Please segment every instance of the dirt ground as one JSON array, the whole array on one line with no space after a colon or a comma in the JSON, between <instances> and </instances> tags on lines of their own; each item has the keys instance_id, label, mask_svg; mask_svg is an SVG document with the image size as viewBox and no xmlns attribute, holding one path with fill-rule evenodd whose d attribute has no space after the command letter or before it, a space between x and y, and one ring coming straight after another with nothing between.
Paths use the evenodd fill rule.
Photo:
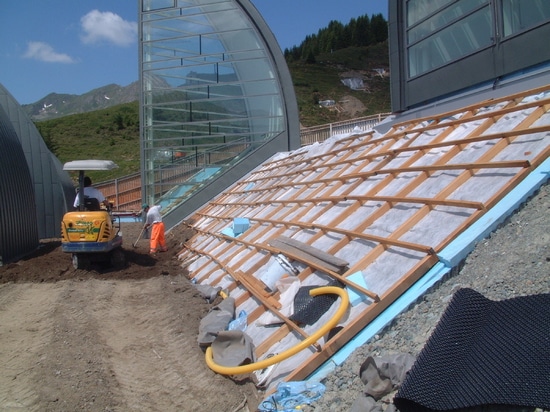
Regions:
<instances>
[{"instance_id":1,"label":"dirt ground","mask_svg":"<svg viewBox=\"0 0 550 412\"><path fill-rule=\"evenodd\" d=\"M360 100L353 96L349 95L345 95L342 99L338 101L338 107L340 107L344 115L348 117L353 117L359 115L364 112L367 108Z\"/></svg>"},{"instance_id":2,"label":"dirt ground","mask_svg":"<svg viewBox=\"0 0 550 412\"><path fill-rule=\"evenodd\" d=\"M59 238L44 241L37 252L17 262L0 267L0 394L0 411L254 411L262 397L250 381L236 382L230 378L215 374L205 365L204 354L197 344L198 325L212 306L196 292L176 256L193 232L184 227L175 229L167 234L168 252L152 257L148 253L148 239L142 239L133 247L141 229L141 223L122 223L123 247L127 262L126 268L117 271L99 266L92 266L90 270L74 270L70 255L62 252Z\"/></svg>"}]
</instances>

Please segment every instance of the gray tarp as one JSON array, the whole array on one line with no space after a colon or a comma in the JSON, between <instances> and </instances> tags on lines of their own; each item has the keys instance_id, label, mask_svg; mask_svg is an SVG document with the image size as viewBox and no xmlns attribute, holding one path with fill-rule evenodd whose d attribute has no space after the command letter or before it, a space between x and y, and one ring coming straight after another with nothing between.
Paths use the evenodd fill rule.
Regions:
<instances>
[{"instance_id":1,"label":"gray tarp","mask_svg":"<svg viewBox=\"0 0 550 412\"><path fill-rule=\"evenodd\" d=\"M222 301L221 301L219 305L213 307L209 313L201 320L199 327L198 342L201 347L209 346L215 339L219 332L226 330L230 322L234 319L235 307L235 302L234 298L228 297Z\"/></svg>"},{"instance_id":2,"label":"gray tarp","mask_svg":"<svg viewBox=\"0 0 550 412\"><path fill-rule=\"evenodd\" d=\"M241 330L233 330L231 331L224 331L220 332L212 343L212 349L213 359L216 364L230 367L243 365L251 363L255 361L254 356L254 346L249 336Z\"/></svg>"}]
</instances>

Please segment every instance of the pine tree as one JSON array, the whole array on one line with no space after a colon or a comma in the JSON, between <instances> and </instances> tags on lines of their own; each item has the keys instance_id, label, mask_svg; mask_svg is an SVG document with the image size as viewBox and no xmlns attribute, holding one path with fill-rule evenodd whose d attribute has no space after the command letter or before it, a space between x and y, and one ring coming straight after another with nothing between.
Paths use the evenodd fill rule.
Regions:
<instances>
[{"instance_id":1,"label":"pine tree","mask_svg":"<svg viewBox=\"0 0 550 412\"><path fill-rule=\"evenodd\" d=\"M370 17L366 15L350 19L349 23L345 25L335 20L330 21L327 27L319 30L317 34L313 34L306 36L305 40L298 46L294 46L290 49L285 49L284 54L287 61L293 61L302 60L310 63L315 62L315 57L322 53L328 53L349 47L364 47L373 45L387 40L388 36L388 25L382 14L377 14Z\"/></svg>"}]
</instances>

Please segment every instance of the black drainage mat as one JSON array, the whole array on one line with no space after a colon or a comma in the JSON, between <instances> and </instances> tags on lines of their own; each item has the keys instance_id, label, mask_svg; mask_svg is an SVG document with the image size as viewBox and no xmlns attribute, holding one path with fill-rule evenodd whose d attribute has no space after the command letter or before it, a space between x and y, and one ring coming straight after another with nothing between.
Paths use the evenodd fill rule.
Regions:
<instances>
[{"instance_id":1,"label":"black drainage mat","mask_svg":"<svg viewBox=\"0 0 550 412\"><path fill-rule=\"evenodd\" d=\"M299 289L294 298L294 313L288 318L299 325L311 325L317 322L322 315L328 311L334 302L338 299L338 295L334 294L325 294L314 296L309 295L310 290L322 287L320 286L302 286ZM333 286L342 287L342 284L338 281L334 280L323 286Z\"/></svg>"},{"instance_id":2,"label":"black drainage mat","mask_svg":"<svg viewBox=\"0 0 550 412\"><path fill-rule=\"evenodd\" d=\"M394 399L394 403L401 412L412 411L441 411L472 407L502 405L550 409L550 294L544 294L513 298L501 301L492 301L472 289L460 289L455 294L450 303L407 376Z\"/></svg>"}]
</instances>

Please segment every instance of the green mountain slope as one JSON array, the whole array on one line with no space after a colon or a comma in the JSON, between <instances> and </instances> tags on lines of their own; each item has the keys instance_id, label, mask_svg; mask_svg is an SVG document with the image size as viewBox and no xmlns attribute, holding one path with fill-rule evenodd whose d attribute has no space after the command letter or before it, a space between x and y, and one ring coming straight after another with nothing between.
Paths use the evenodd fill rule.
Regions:
<instances>
[{"instance_id":1,"label":"green mountain slope","mask_svg":"<svg viewBox=\"0 0 550 412\"><path fill-rule=\"evenodd\" d=\"M139 108L138 101L133 102L85 113L71 115L35 123L49 148L62 163L73 160L94 159L106 159L115 161L120 168L107 172L90 172L93 181L102 181L130 174L140 170L139 123Z\"/></svg>"},{"instance_id":2,"label":"green mountain slope","mask_svg":"<svg viewBox=\"0 0 550 412\"><path fill-rule=\"evenodd\" d=\"M307 127L374 114L387 112L391 111L389 69L389 58L387 41L374 46L366 47L351 47L333 52L316 56L314 64L302 61L289 63L289 69L292 77L300 114L300 121L303 126ZM362 82L363 88L359 90L353 90L342 82L346 79L356 79ZM333 100L336 104L332 107L321 107L319 102ZM350 111L346 109L350 100L356 101L353 107L359 111Z\"/></svg>"},{"instance_id":3,"label":"green mountain slope","mask_svg":"<svg viewBox=\"0 0 550 412\"><path fill-rule=\"evenodd\" d=\"M29 116L35 121L47 120L51 119L79 113L85 113L139 100L139 82L137 81L127 86L121 86L112 84L98 88L81 95L75 95L51 93L38 101L31 104L22 105L22 107Z\"/></svg>"}]
</instances>

